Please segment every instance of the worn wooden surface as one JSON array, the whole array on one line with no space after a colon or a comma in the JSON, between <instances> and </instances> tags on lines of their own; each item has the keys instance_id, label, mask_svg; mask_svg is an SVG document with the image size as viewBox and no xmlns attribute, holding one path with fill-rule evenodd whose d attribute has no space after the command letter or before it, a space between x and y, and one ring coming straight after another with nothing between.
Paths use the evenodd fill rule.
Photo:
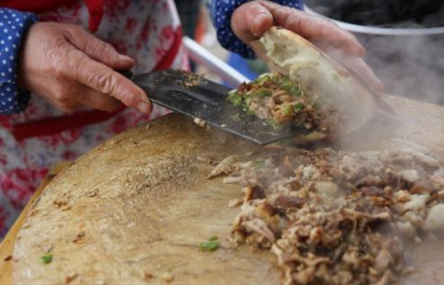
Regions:
<instances>
[{"instance_id":1,"label":"worn wooden surface","mask_svg":"<svg viewBox=\"0 0 444 285\"><path fill-rule=\"evenodd\" d=\"M239 210L226 208L229 200L239 197L239 187L223 185L220 179L208 180L204 177L212 167L199 161L198 157L209 156L218 159L233 153L244 153L256 147L213 130L207 131L178 115L171 115L156 122L130 130L112 139L84 156L55 179L46 189L39 202L32 207L19 235L13 257L16 284L164 284L166 276L174 278L169 282L176 284L278 284L278 277L271 254L257 252L247 247L230 248L224 238L228 236L231 228L230 224ZM434 153L436 157L444 157L444 108L396 98L390 98L390 103L396 108L402 123L389 131L367 131L360 135L370 137L363 143L353 144L353 148L384 147L379 138L388 133L400 139L390 143L405 147L421 145ZM441 242L410 246L406 254L410 263L419 269L403 283L408 284L439 284L444 278L444 247ZM221 239L222 248L213 254L200 251L199 244L214 234ZM55 259L48 265L42 264L39 257L50 249Z\"/></svg>"},{"instance_id":2,"label":"worn wooden surface","mask_svg":"<svg viewBox=\"0 0 444 285\"><path fill-rule=\"evenodd\" d=\"M49 183L56 174L57 173L68 166L70 162L61 162L54 167L46 179L42 183L21 213L8 233L1 243L0 246L0 285L11 285L15 283L13 283L12 264L12 258L15 240L18 233L26 217L28 211L31 206L35 201L42 193L44 189Z\"/></svg>"}]
</instances>

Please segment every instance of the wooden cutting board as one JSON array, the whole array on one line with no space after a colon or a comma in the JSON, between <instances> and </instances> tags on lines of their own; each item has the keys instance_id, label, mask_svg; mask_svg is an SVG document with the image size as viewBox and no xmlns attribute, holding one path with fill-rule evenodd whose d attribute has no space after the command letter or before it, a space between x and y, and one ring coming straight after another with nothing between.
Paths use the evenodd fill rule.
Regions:
<instances>
[{"instance_id":1,"label":"wooden cutting board","mask_svg":"<svg viewBox=\"0 0 444 285\"><path fill-rule=\"evenodd\" d=\"M33 204L40 196L45 188L54 177L58 173L63 169L69 166L70 162L64 161L59 163L53 168L29 201L16 221L0 244L0 285L13 285L13 274L12 259L14 244L18 233L25 219L30 208Z\"/></svg>"},{"instance_id":2,"label":"wooden cutting board","mask_svg":"<svg viewBox=\"0 0 444 285\"><path fill-rule=\"evenodd\" d=\"M240 210L227 208L228 201L240 197L238 185L223 185L220 179L209 180L205 178L211 169L211 165L201 162L199 158L207 157L221 159L230 154L258 150L256 146L216 131L199 127L180 115L174 114L140 127L135 128L113 138L85 155L55 178L30 210L16 240L13 258L15 284L162 284L166 282L177 284L279 284L272 254L260 252L246 246L232 249L224 239L230 234L232 220ZM403 139L391 143L401 146L420 145L428 148L438 158L444 157L444 108L394 97L389 101L397 110L403 124L389 131L390 135ZM419 269L406 280L404 284L437 284L444 279L444 247L442 242L418 244L409 249L407 256L410 262ZM382 131L372 132L368 130L361 134L366 136L366 144L350 144L359 134L347 141L349 148L385 147L380 139ZM198 244L215 235L219 237L222 248L212 253L202 252ZM40 258L49 249L54 259L50 264L43 264Z\"/></svg>"}]
</instances>

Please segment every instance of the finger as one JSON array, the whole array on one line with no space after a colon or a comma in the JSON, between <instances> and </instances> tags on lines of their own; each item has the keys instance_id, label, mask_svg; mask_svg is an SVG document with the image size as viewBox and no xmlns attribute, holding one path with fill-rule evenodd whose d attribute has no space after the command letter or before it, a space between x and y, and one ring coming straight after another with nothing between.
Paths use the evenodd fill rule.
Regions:
<instances>
[{"instance_id":1,"label":"finger","mask_svg":"<svg viewBox=\"0 0 444 285\"><path fill-rule=\"evenodd\" d=\"M367 86L373 89L373 91L379 94L383 94L384 88L382 83L376 76L370 67L366 63L363 59L347 55L343 51L333 47L324 41L320 41L315 43L317 47L324 51L326 53L333 58L339 63L354 71L354 73L359 74L362 79Z\"/></svg>"},{"instance_id":2,"label":"finger","mask_svg":"<svg viewBox=\"0 0 444 285\"><path fill-rule=\"evenodd\" d=\"M376 76L370 67L366 63L362 58L351 57L340 50L330 48L326 48L326 51L330 57L331 57L335 60L334 62L347 68L349 73L353 73L354 77L359 77L358 79L369 88L370 88L376 93L382 95L384 91L384 88L382 83ZM323 48L325 51L325 47L320 47Z\"/></svg>"},{"instance_id":3,"label":"finger","mask_svg":"<svg viewBox=\"0 0 444 285\"><path fill-rule=\"evenodd\" d=\"M69 50L69 45L72 49L68 52L67 61L64 66L59 67L64 75L70 79L85 85L94 90L100 93L108 95L120 101L129 107L137 108L140 112L149 113L151 110L151 103L142 89L137 86L131 81L109 67L105 65L93 60L81 51L71 46L67 43L68 47L63 47Z\"/></svg>"},{"instance_id":4,"label":"finger","mask_svg":"<svg viewBox=\"0 0 444 285\"><path fill-rule=\"evenodd\" d=\"M359 57L364 56L365 50L352 34L344 30L332 22L322 17L311 15L301 11L266 1L257 1L269 10L273 16L274 24L294 32L311 41L321 40L321 39L329 41L333 45L343 49L352 55Z\"/></svg>"},{"instance_id":5,"label":"finger","mask_svg":"<svg viewBox=\"0 0 444 285\"><path fill-rule=\"evenodd\" d=\"M86 31L79 27L71 26L66 30L65 37L68 42L86 54L91 58L104 64L114 69L119 70L125 70L129 69L134 66L135 62L133 59L125 55L121 54L111 45L97 38Z\"/></svg>"},{"instance_id":6,"label":"finger","mask_svg":"<svg viewBox=\"0 0 444 285\"><path fill-rule=\"evenodd\" d=\"M366 64L364 60L360 58L347 58L347 59L343 61L343 64L349 68L355 71L355 73L359 74L362 79L366 85L370 88L376 93L382 95L384 92L384 88L383 84L376 76L370 67Z\"/></svg>"},{"instance_id":7,"label":"finger","mask_svg":"<svg viewBox=\"0 0 444 285\"><path fill-rule=\"evenodd\" d=\"M116 99L104 94L102 94L92 89L85 86L79 84L76 92L75 99L78 103L96 109L109 112L113 112L118 108L121 103Z\"/></svg>"},{"instance_id":8,"label":"finger","mask_svg":"<svg viewBox=\"0 0 444 285\"><path fill-rule=\"evenodd\" d=\"M242 5L234 11L231 20L231 26L233 31L240 40L247 42L259 39L273 24L273 16L268 9L259 3L255 2L249 2Z\"/></svg>"}]
</instances>

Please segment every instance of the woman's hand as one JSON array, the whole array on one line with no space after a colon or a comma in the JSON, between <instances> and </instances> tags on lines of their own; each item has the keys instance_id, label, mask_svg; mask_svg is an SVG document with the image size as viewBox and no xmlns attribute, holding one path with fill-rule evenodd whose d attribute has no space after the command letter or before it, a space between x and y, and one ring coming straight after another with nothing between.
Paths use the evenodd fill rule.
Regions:
<instances>
[{"instance_id":1,"label":"woman's hand","mask_svg":"<svg viewBox=\"0 0 444 285\"><path fill-rule=\"evenodd\" d=\"M75 25L44 22L34 24L30 29L23 43L19 60L18 85L44 98L57 108L68 113L76 112L82 105L105 111L113 111L122 103L129 107L137 108L141 112L147 113L151 112L151 104L144 91L120 74L114 70L127 70L135 64L134 60L127 56L120 54L110 45L98 39L80 27Z\"/></svg>"},{"instance_id":2,"label":"woman's hand","mask_svg":"<svg viewBox=\"0 0 444 285\"><path fill-rule=\"evenodd\" d=\"M334 23L324 18L319 17L294 9L266 1L252 1L244 4L235 10L231 19L231 26L234 33L242 40L247 43L258 39L273 25L279 26L292 31L307 39L337 59L343 64L353 69L359 73L366 82L368 86L372 88L378 93L383 93L383 86L380 80L376 77L371 69L365 63L362 58L365 54L365 50L352 34L342 29Z\"/></svg>"}]
</instances>

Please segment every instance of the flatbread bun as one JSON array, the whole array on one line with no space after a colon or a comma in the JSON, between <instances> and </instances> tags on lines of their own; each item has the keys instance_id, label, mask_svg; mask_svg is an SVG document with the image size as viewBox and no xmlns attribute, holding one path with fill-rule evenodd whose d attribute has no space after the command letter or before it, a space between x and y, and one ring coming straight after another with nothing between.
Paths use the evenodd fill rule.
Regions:
<instances>
[{"instance_id":1,"label":"flatbread bun","mask_svg":"<svg viewBox=\"0 0 444 285\"><path fill-rule=\"evenodd\" d=\"M264 34L262 38L252 43L253 48L260 58L266 61L272 71L276 71L289 75L290 79L298 82L325 97L325 101L330 102L340 110L345 117L344 128L348 132L358 129L368 122L375 116L376 104L374 96L357 79L353 78L349 72L337 62L324 53L308 41L300 36L288 30L276 27L272 27Z\"/></svg>"}]
</instances>

